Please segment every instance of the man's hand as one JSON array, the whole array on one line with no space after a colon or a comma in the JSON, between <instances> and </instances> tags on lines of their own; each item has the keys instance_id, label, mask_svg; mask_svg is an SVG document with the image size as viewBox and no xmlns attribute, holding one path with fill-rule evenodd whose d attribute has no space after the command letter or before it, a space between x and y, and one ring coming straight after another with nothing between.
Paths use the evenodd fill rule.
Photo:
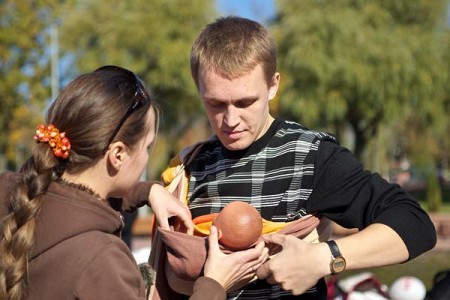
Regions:
<instances>
[{"instance_id":1,"label":"man's hand","mask_svg":"<svg viewBox=\"0 0 450 300\"><path fill-rule=\"evenodd\" d=\"M186 229L186 233L192 235L194 231L194 225L192 221L192 217L189 208L178 200L169 192L162 186L158 184L153 184L150 190L149 197L149 203L156 218L161 228L165 229L170 230L169 222L169 218L176 217Z\"/></svg>"},{"instance_id":2,"label":"man's hand","mask_svg":"<svg viewBox=\"0 0 450 300\"><path fill-rule=\"evenodd\" d=\"M266 279L268 283L273 284L277 283L281 285L283 289L291 291L295 296L303 293L307 290L315 285L319 279L330 273L329 264L331 257L330 251L328 247L325 243L311 244L301 240L293 236L277 234L263 235L264 240L268 243L279 245L283 247L282 251L277 254L265 263L258 269L257 273L258 279Z\"/></svg>"}]
</instances>

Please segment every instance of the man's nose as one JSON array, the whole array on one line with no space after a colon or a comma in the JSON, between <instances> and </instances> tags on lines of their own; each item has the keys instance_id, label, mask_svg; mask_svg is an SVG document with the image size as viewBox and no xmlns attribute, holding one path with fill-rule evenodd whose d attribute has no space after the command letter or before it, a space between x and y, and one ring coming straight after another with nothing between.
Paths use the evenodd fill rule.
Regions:
<instances>
[{"instance_id":1,"label":"man's nose","mask_svg":"<svg viewBox=\"0 0 450 300\"><path fill-rule=\"evenodd\" d=\"M239 109L232 105L229 105L226 110L225 115L225 123L230 127L234 127L238 125L240 121L240 118Z\"/></svg>"}]
</instances>

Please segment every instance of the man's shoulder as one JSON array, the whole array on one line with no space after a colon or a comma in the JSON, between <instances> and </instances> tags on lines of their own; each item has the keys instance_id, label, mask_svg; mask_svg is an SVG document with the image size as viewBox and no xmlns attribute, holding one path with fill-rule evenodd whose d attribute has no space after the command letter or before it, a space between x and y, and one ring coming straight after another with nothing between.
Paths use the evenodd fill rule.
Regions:
<instances>
[{"instance_id":1,"label":"man's shoulder","mask_svg":"<svg viewBox=\"0 0 450 300\"><path fill-rule=\"evenodd\" d=\"M196 157L200 152L211 151L216 148L220 147L221 143L215 135L211 136L205 140L200 141L194 144L192 144L182 149L178 154L180 159L186 164L188 164L187 162Z\"/></svg>"},{"instance_id":2,"label":"man's shoulder","mask_svg":"<svg viewBox=\"0 0 450 300\"><path fill-rule=\"evenodd\" d=\"M321 141L325 140L334 142L338 143L337 138L333 134L323 131L312 130L305 126L299 123L293 121L285 120L279 120L280 124L277 133L278 136L283 137L289 137L289 136L293 139L299 139L307 141Z\"/></svg>"}]
</instances>

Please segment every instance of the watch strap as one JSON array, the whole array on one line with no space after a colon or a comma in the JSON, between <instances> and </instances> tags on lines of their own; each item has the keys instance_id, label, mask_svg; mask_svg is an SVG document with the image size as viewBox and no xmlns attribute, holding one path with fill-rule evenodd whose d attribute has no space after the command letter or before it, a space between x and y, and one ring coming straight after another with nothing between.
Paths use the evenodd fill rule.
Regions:
<instances>
[{"instance_id":1,"label":"watch strap","mask_svg":"<svg viewBox=\"0 0 450 300\"><path fill-rule=\"evenodd\" d=\"M331 251L332 257L330 264L330 268L331 274L335 275L340 273L344 271L346 267L346 261L344 257L342 255L339 249L339 248L334 240L329 240L331 241L326 241Z\"/></svg>"},{"instance_id":2,"label":"watch strap","mask_svg":"<svg viewBox=\"0 0 450 300\"><path fill-rule=\"evenodd\" d=\"M340 257L342 256L338 247L335 241L333 240L328 240L330 241L325 241L328 245L331 251L333 258Z\"/></svg>"}]
</instances>

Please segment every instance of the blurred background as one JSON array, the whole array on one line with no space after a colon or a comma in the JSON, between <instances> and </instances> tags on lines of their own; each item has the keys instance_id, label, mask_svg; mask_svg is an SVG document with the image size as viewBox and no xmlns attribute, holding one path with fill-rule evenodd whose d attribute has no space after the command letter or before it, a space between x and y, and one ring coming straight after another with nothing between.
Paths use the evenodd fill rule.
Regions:
<instances>
[{"instance_id":1,"label":"blurred background","mask_svg":"<svg viewBox=\"0 0 450 300\"><path fill-rule=\"evenodd\" d=\"M273 116L294 120L314 129L324 130L337 135L342 145L352 150L365 167L379 173L388 180L399 184L416 197L433 218L440 237L439 248L417 260L425 266L406 264L388 269L377 269L387 283L409 268L423 273L421 277L430 288L432 275L438 270L450 266L450 256L445 243L450 243L450 222L447 217L450 213L450 0L331 0L327 1L305 0L292 1L286 0L132 0L1 0L0 6L0 170L17 170L30 153L36 124L43 122L46 108L68 82L80 73L91 71L102 65L115 64L131 69L150 87L163 109L163 118L156 146L152 154L144 179L157 180L171 157L185 146L207 137L210 133L189 69L189 51L194 38L205 25L220 16L232 14L250 18L262 23L272 32L279 46L278 67L281 74L281 87L271 107ZM134 227L129 231L136 236L148 236L151 211L146 208L138 212Z\"/></svg>"}]
</instances>

